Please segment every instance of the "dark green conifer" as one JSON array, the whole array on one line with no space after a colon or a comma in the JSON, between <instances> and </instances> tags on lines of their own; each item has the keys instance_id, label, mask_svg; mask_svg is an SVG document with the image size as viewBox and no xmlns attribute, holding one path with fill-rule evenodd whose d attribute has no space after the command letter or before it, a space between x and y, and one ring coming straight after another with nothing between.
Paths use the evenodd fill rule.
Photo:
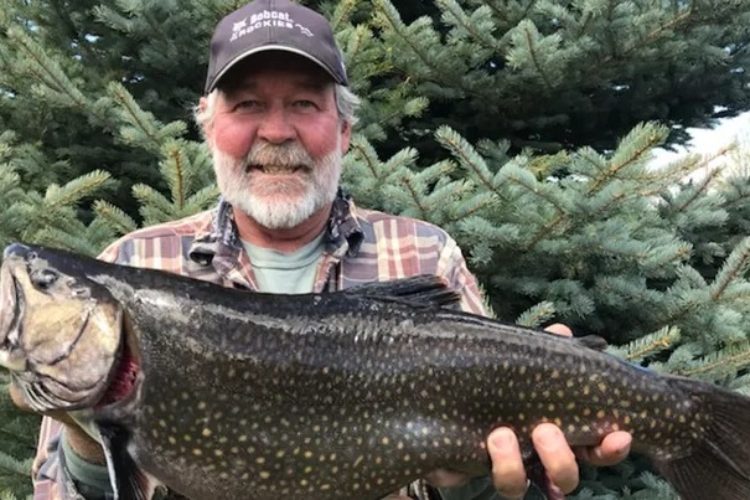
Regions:
<instances>
[{"instance_id":1,"label":"dark green conifer","mask_svg":"<svg viewBox=\"0 0 750 500\"><path fill-rule=\"evenodd\" d=\"M487 302L498 317L533 326L561 320L578 332L605 336L614 354L659 371L698 377L750 394L750 300L749 177L746 172L688 183L685 175L704 167L709 159L692 155L656 171L649 166L652 147L684 139L686 128L750 108L748 82L750 5L744 1L474 0L333 0L305 2L322 10L332 19L354 89L364 100L343 180L360 205L422 218L443 226L457 239L487 293ZM138 227L188 215L213 205L217 194L208 153L190 116L203 87L209 35L217 19L239 5L239 0L20 1L0 0L0 245L17 240L49 244L94 255L115 238ZM34 449L38 419L14 412L4 391L0 391L0 495L28 495L29 459ZM579 498L669 498L670 488L636 459L605 470L585 470Z\"/></svg>"}]
</instances>

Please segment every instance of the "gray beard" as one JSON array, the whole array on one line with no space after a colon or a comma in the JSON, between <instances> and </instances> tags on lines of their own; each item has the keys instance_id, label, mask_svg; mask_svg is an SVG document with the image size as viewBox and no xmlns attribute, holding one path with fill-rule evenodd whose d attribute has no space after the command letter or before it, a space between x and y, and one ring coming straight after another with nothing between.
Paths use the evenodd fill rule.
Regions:
<instances>
[{"instance_id":1,"label":"gray beard","mask_svg":"<svg viewBox=\"0 0 750 500\"><path fill-rule=\"evenodd\" d=\"M318 160L313 160L300 144L294 143L278 146L265 143L256 143L245 158L237 159L221 151L217 147L212 148L214 168L219 188L225 200L264 227L271 229L287 229L296 227L333 201L337 193L341 172L342 156L339 137L336 145L332 151ZM304 166L303 170L294 174L290 179L263 183L260 172L248 170L248 165L256 165L292 168L296 166Z\"/></svg>"}]
</instances>

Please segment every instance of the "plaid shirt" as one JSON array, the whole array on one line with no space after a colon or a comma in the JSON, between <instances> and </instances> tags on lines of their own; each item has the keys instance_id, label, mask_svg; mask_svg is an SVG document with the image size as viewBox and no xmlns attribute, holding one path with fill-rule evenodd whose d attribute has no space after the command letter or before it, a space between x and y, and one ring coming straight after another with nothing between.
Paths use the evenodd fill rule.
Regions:
<instances>
[{"instance_id":1,"label":"plaid shirt","mask_svg":"<svg viewBox=\"0 0 750 500\"><path fill-rule=\"evenodd\" d=\"M418 220L357 208L349 198L340 193L334 203L324 238L325 250L317 268L314 292L335 291L370 282L390 280L423 274L442 276L451 288L460 293L462 310L484 315L483 302L474 277L468 270L460 249L452 238L438 227ZM250 260L241 243L233 218L231 206L221 201L216 208L181 220L142 229L125 236L107 248L98 258L106 261L137 267L163 270L227 286L252 290L257 290ZM64 467L64 457L58 448L60 423L45 417L42 423L39 442L33 468L34 500L59 500L76 497L75 489ZM425 485L415 484L410 487L410 493L420 496L415 489L423 490Z\"/></svg>"}]
</instances>

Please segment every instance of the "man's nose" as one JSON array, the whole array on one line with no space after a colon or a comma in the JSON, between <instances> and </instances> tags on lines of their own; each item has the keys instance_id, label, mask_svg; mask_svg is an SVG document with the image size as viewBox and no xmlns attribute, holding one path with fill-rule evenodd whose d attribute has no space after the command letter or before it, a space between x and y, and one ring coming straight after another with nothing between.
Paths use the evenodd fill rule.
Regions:
<instances>
[{"instance_id":1,"label":"man's nose","mask_svg":"<svg viewBox=\"0 0 750 500\"><path fill-rule=\"evenodd\" d=\"M280 144L295 139L296 134L292 119L284 109L270 109L263 117L258 130L258 136L270 143L275 144Z\"/></svg>"}]
</instances>

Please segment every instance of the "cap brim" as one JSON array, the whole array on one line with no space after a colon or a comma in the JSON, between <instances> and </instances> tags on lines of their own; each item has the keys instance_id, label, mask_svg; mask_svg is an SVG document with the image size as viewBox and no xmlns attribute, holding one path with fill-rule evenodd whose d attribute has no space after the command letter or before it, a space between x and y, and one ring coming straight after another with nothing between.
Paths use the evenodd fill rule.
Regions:
<instances>
[{"instance_id":1,"label":"cap brim","mask_svg":"<svg viewBox=\"0 0 750 500\"><path fill-rule=\"evenodd\" d=\"M328 73L332 78L334 82L345 86L347 82L342 82L338 76L321 61L313 56L299 49L282 45L269 44L251 49L241 53L231 60L215 77L212 82L210 87L206 89L206 93L210 93L217 87L218 83L237 63L250 56L262 52L274 50L288 52L304 57L318 65Z\"/></svg>"}]
</instances>

